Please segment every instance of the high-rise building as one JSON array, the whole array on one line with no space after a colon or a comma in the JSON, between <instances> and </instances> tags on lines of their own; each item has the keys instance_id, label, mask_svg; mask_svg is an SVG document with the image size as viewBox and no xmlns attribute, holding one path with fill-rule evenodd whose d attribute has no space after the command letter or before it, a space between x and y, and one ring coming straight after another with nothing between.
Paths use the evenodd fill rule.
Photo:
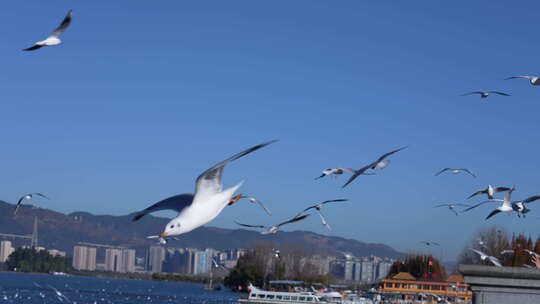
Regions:
<instances>
[{"instance_id":1,"label":"high-rise building","mask_svg":"<svg viewBox=\"0 0 540 304\"><path fill-rule=\"evenodd\" d=\"M135 250L131 249L123 249L122 252L122 263L119 272L126 272L130 273L135 272Z\"/></svg>"},{"instance_id":2,"label":"high-rise building","mask_svg":"<svg viewBox=\"0 0 540 304\"><path fill-rule=\"evenodd\" d=\"M358 261L354 263L354 281L360 281L361 279L361 268L362 263Z\"/></svg>"},{"instance_id":3,"label":"high-rise building","mask_svg":"<svg viewBox=\"0 0 540 304\"><path fill-rule=\"evenodd\" d=\"M381 261L377 266L377 279L384 279L388 274L392 265L392 263L385 261Z\"/></svg>"},{"instance_id":4,"label":"high-rise building","mask_svg":"<svg viewBox=\"0 0 540 304\"><path fill-rule=\"evenodd\" d=\"M105 269L106 271L117 272L126 272L121 270L123 270L124 263L123 260L123 254L121 249L116 249L108 248L105 252Z\"/></svg>"},{"instance_id":5,"label":"high-rise building","mask_svg":"<svg viewBox=\"0 0 540 304\"><path fill-rule=\"evenodd\" d=\"M96 248L83 246L75 246L74 251L72 264L75 269L80 270L87 270L92 271L96 270Z\"/></svg>"},{"instance_id":6,"label":"high-rise building","mask_svg":"<svg viewBox=\"0 0 540 304\"><path fill-rule=\"evenodd\" d=\"M10 241L3 241L1 242L0 243L0 262L6 262L6 261L11 253L14 251L14 247L13 249L12 244Z\"/></svg>"},{"instance_id":7,"label":"high-rise building","mask_svg":"<svg viewBox=\"0 0 540 304\"><path fill-rule=\"evenodd\" d=\"M161 246L151 246L149 251L148 264L149 268L148 270L152 272L162 272L162 268L163 262L165 259L165 249Z\"/></svg>"},{"instance_id":8,"label":"high-rise building","mask_svg":"<svg viewBox=\"0 0 540 304\"><path fill-rule=\"evenodd\" d=\"M345 261L344 270L344 280L349 281L353 280L353 276L354 266L355 263L351 260L347 260Z\"/></svg>"},{"instance_id":9,"label":"high-rise building","mask_svg":"<svg viewBox=\"0 0 540 304\"><path fill-rule=\"evenodd\" d=\"M208 251L204 250L206 251L196 251L193 256L193 269L192 274L196 274L195 275L207 273L210 269L211 257Z\"/></svg>"},{"instance_id":10,"label":"high-rise building","mask_svg":"<svg viewBox=\"0 0 540 304\"><path fill-rule=\"evenodd\" d=\"M374 263L370 261L362 261L361 264L361 274L360 281L365 282L373 282L374 267Z\"/></svg>"}]
</instances>

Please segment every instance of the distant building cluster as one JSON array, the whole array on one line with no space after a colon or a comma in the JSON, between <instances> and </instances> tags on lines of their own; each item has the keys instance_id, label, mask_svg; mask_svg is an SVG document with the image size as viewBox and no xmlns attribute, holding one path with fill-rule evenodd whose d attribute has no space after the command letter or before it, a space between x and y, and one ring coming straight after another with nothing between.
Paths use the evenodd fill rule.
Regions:
<instances>
[{"instance_id":1,"label":"distant building cluster","mask_svg":"<svg viewBox=\"0 0 540 304\"><path fill-rule=\"evenodd\" d=\"M339 260L337 259L332 262L330 266L332 274L337 278L346 281L353 281L367 283L371 283L385 278L389 272L393 261L392 259L376 257L375 256L359 258L355 258L348 256L344 259Z\"/></svg>"},{"instance_id":2,"label":"distant building cluster","mask_svg":"<svg viewBox=\"0 0 540 304\"><path fill-rule=\"evenodd\" d=\"M136 252L134 249L118 248L111 247L105 249L105 258L103 264L97 264L97 248L90 246L74 246L72 266L78 270L93 271L97 270L124 273L136 272Z\"/></svg>"},{"instance_id":3,"label":"distant building cluster","mask_svg":"<svg viewBox=\"0 0 540 304\"><path fill-rule=\"evenodd\" d=\"M151 272L162 272L186 274L199 275L205 274L210 271L213 264L212 259L226 267L231 268L235 266L238 258L245 254L245 250L241 249L235 249L224 252L209 248L205 249L187 248L166 248L159 246L153 246L149 248L147 270Z\"/></svg>"}]
</instances>

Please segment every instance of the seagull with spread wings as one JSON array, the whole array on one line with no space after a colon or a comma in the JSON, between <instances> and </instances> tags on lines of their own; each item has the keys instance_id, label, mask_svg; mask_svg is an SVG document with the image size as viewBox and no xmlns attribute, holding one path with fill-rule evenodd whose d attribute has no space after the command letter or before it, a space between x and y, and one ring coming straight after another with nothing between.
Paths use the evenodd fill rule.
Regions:
<instances>
[{"instance_id":1,"label":"seagull with spread wings","mask_svg":"<svg viewBox=\"0 0 540 304\"><path fill-rule=\"evenodd\" d=\"M449 171L454 174L458 174L461 172L465 172L474 177L476 177L476 175L470 170L466 168L444 168L436 173L435 176L437 176L445 172Z\"/></svg>"},{"instance_id":2,"label":"seagull with spread wings","mask_svg":"<svg viewBox=\"0 0 540 304\"><path fill-rule=\"evenodd\" d=\"M239 223L240 222L235 221L235 223L241 226L245 227L254 228L258 228L262 229L261 234L265 235L268 234L273 234L277 233L280 228L285 225L297 222L303 220L309 216L309 214L298 216L273 226L255 225Z\"/></svg>"},{"instance_id":3,"label":"seagull with spread wings","mask_svg":"<svg viewBox=\"0 0 540 304\"><path fill-rule=\"evenodd\" d=\"M506 78L505 80L514 79L528 79L531 85L540 85L540 79L538 76L528 75L520 75L518 76L514 76Z\"/></svg>"},{"instance_id":4,"label":"seagull with spread wings","mask_svg":"<svg viewBox=\"0 0 540 304\"><path fill-rule=\"evenodd\" d=\"M474 91L461 95L463 96L467 96L475 94L477 94L482 98L486 98L492 94L497 94L503 96L512 96L508 94L503 92L497 91Z\"/></svg>"},{"instance_id":5,"label":"seagull with spread wings","mask_svg":"<svg viewBox=\"0 0 540 304\"><path fill-rule=\"evenodd\" d=\"M374 170L379 169L383 169L387 167L390 163L390 161L385 159L393 154L398 152L408 147L406 146L387 153L381 156L375 161L357 170L354 170L354 174L349 178L349 180L341 187L344 188L353 181L360 175L364 175L366 171L370 169Z\"/></svg>"},{"instance_id":6,"label":"seagull with spread wings","mask_svg":"<svg viewBox=\"0 0 540 304\"><path fill-rule=\"evenodd\" d=\"M421 241L419 242L427 246L440 246L440 244L436 242L430 241Z\"/></svg>"},{"instance_id":7,"label":"seagull with spread wings","mask_svg":"<svg viewBox=\"0 0 540 304\"><path fill-rule=\"evenodd\" d=\"M339 167L337 168L331 168L323 170L321 175L314 180L316 180L330 175L336 177L339 175L343 174L345 172L349 172L353 174L355 173L355 170L351 168ZM365 172L361 174L364 175L374 175L374 173L369 173Z\"/></svg>"},{"instance_id":8,"label":"seagull with spread wings","mask_svg":"<svg viewBox=\"0 0 540 304\"><path fill-rule=\"evenodd\" d=\"M222 178L224 169L227 164L248 154L268 145L276 141L271 141L250 148L235 155L215 165L204 172L196 179L196 186L194 194L182 194L171 197L158 202L151 206L137 213L132 221L137 221L145 215L156 211L165 210L171 210L179 212L178 216L171 220L166 226L164 231L158 235L162 238L180 235L191 231L211 221L218 216L225 207L231 202L231 198L243 183L243 181L230 188L223 190Z\"/></svg>"},{"instance_id":9,"label":"seagull with spread wings","mask_svg":"<svg viewBox=\"0 0 540 304\"><path fill-rule=\"evenodd\" d=\"M486 194L489 200L493 200L496 193L508 191L512 188L504 187L494 187L491 185L487 185L489 186L485 189L480 190L474 193L467 198L468 199L469 199L475 196L483 194Z\"/></svg>"},{"instance_id":10,"label":"seagull with spread wings","mask_svg":"<svg viewBox=\"0 0 540 304\"><path fill-rule=\"evenodd\" d=\"M347 199L335 199L333 200L327 200L312 206L308 207L301 212L296 216L298 216L307 211L313 209L317 210L316 211L319 215L321 219L323 225L329 230L331 230L331 228L322 213L321 210L323 206L329 203L336 202L345 202L349 200Z\"/></svg>"},{"instance_id":11,"label":"seagull with spread wings","mask_svg":"<svg viewBox=\"0 0 540 304\"><path fill-rule=\"evenodd\" d=\"M495 202L502 202L502 205L498 207L489 214L485 219L486 220L487 220L493 216L501 212L510 212L514 211L511 200L512 193L515 189L515 187L513 187L506 193L503 199L504 200L496 199L488 200L477 204L470 207L462 211L462 212L466 212L471 210L486 203Z\"/></svg>"},{"instance_id":12,"label":"seagull with spread wings","mask_svg":"<svg viewBox=\"0 0 540 304\"><path fill-rule=\"evenodd\" d=\"M55 29L53 33L44 40L36 42L33 46L28 48L24 49L24 51L33 51L41 48L45 46L53 46L61 44L62 42L59 37L69 26L72 20L73 16L72 10L70 10L67 14L66 16L59 26Z\"/></svg>"},{"instance_id":13,"label":"seagull with spread wings","mask_svg":"<svg viewBox=\"0 0 540 304\"><path fill-rule=\"evenodd\" d=\"M38 196L44 198L49 199L48 197L41 193L29 193L31 194L26 194L21 197L18 201L14 209L14 215L16 215L18 211L21 206L22 202L26 200L31 200L35 197L33 196Z\"/></svg>"},{"instance_id":14,"label":"seagull with spread wings","mask_svg":"<svg viewBox=\"0 0 540 304\"><path fill-rule=\"evenodd\" d=\"M455 210L457 206L464 207L469 207L469 205L457 203L445 203L447 204L442 204L434 206L434 208L446 207L451 211L457 216L460 214Z\"/></svg>"},{"instance_id":15,"label":"seagull with spread wings","mask_svg":"<svg viewBox=\"0 0 540 304\"><path fill-rule=\"evenodd\" d=\"M496 257L488 255L485 253L481 251L476 249L470 248L470 250L478 254L481 260L483 261L487 260L489 261L493 264L498 267L502 267L502 265L500 261Z\"/></svg>"},{"instance_id":16,"label":"seagull with spread wings","mask_svg":"<svg viewBox=\"0 0 540 304\"><path fill-rule=\"evenodd\" d=\"M527 208L525 204L527 204L536 201L540 199L540 195L534 195L523 200L517 201L512 202L511 207L512 205L513 210L517 213L518 217L525 217L525 214L529 212L531 210Z\"/></svg>"},{"instance_id":17,"label":"seagull with spread wings","mask_svg":"<svg viewBox=\"0 0 540 304\"><path fill-rule=\"evenodd\" d=\"M258 205L269 215L271 216L271 213L269 209L259 200L254 197L248 196L241 194L240 194L236 196L232 197L228 205L230 206L236 202L241 199L246 199L251 203Z\"/></svg>"}]
</instances>

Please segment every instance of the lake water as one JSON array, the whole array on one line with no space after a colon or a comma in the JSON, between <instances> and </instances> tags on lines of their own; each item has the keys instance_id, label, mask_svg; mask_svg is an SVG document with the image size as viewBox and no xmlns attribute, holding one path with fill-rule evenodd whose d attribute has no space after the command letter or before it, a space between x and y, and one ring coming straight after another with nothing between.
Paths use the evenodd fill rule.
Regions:
<instances>
[{"instance_id":1,"label":"lake water","mask_svg":"<svg viewBox=\"0 0 540 304\"><path fill-rule=\"evenodd\" d=\"M161 282L150 281L69 276L60 276L33 274L0 273L0 303L23 303L27 304L66 303L89 304L124 304L152 303L159 304L165 303L206 304L236 304L239 294L228 291L206 291L202 284ZM55 289L62 294L58 295Z\"/></svg>"}]
</instances>

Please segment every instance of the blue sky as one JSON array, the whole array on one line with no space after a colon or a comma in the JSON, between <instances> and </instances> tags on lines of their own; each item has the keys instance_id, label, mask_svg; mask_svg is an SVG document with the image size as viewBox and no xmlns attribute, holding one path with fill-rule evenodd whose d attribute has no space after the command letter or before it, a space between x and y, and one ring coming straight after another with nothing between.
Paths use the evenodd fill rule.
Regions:
<instances>
[{"instance_id":1,"label":"blue sky","mask_svg":"<svg viewBox=\"0 0 540 304\"><path fill-rule=\"evenodd\" d=\"M2 59L0 136L3 142L0 182L2 186L1 199L13 202L25 192L42 191L54 199L39 205L64 212L82 210L100 214L127 214L173 194L193 191L195 177L211 165L254 144L273 139L281 141L232 164L225 170L226 186L247 178L241 191L259 197L275 213L271 218L247 202L227 209L211 225L234 228L233 220L271 224L288 217L313 202L342 197L352 200L345 206L330 206L325 211L334 230L329 234L388 244L402 251L421 250L421 239L442 242L447 258L452 259L478 229L495 224L536 237L540 207L534 206L526 221L500 214L487 223L483 219L492 208L485 207L460 217L431 206L445 202L462 202L471 193L487 185L517 185L516 199L539 193L538 120L540 88L531 87L526 80L502 80L511 75L540 73L536 55L539 44L532 31L540 4L531 1L515 3L500 1L406 1L165 1L51 1L46 4L36 0L0 2L0 16L4 30L0 53ZM360 167L386 152L405 145L410 147L392 157L392 165L375 176L361 177L343 191L340 187L346 178L313 181L323 168L339 166ZM71 7L76 15L60 46L27 53L20 50L49 35ZM448 166L468 167L478 173L477 180L465 175L433 177L436 170ZM514 96L479 99L459 95L472 90L502 90ZM315 218L291 228L327 233Z\"/></svg>"}]
</instances>

